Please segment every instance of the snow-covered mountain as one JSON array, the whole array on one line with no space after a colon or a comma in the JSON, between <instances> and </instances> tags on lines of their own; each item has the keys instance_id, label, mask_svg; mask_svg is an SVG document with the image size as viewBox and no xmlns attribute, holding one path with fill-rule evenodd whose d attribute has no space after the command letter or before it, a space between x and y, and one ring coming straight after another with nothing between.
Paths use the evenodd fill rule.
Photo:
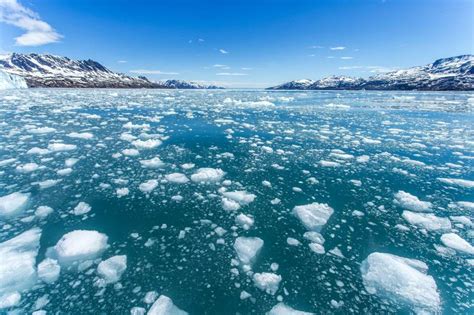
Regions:
<instances>
[{"instance_id":1,"label":"snow-covered mountain","mask_svg":"<svg viewBox=\"0 0 474 315\"><path fill-rule=\"evenodd\" d=\"M371 90L474 90L474 55L462 55L455 57L440 59L428 65L410 68L409 69L393 71L370 77L367 79L342 76L333 76L315 81L313 83L300 85L294 83L299 81L312 82L308 80L293 81L269 88L272 89L292 89L315 90L358 90L362 89Z\"/></svg>"},{"instance_id":2,"label":"snow-covered mountain","mask_svg":"<svg viewBox=\"0 0 474 315\"><path fill-rule=\"evenodd\" d=\"M133 77L123 74L114 72L97 62L92 60L73 60L66 57L44 54L29 54L11 53L13 54L0 55L0 69L8 73L22 77L26 80L28 87L60 87L64 88L68 87L77 88L177 88L181 89L192 88L217 88L213 86L200 85L183 81L171 80L159 82L153 82L142 76L137 77Z\"/></svg>"},{"instance_id":3,"label":"snow-covered mountain","mask_svg":"<svg viewBox=\"0 0 474 315\"><path fill-rule=\"evenodd\" d=\"M156 82L166 88L173 89L222 89L222 87L220 87L213 85L205 85L195 82L191 81L175 80L165 80L167 81L162 81Z\"/></svg>"},{"instance_id":4,"label":"snow-covered mountain","mask_svg":"<svg viewBox=\"0 0 474 315\"><path fill-rule=\"evenodd\" d=\"M9 89L16 89L27 88L27 84L25 80L21 77L16 75L10 74L0 70L0 90Z\"/></svg>"}]
</instances>

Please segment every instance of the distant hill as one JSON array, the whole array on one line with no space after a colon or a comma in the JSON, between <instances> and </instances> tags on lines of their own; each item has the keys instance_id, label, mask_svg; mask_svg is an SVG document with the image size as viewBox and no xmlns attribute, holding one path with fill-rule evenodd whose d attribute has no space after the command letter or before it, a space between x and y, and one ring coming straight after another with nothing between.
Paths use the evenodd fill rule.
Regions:
<instances>
[{"instance_id":1,"label":"distant hill","mask_svg":"<svg viewBox=\"0 0 474 315\"><path fill-rule=\"evenodd\" d=\"M308 79L291 81L268 89L289 90L425 90L429 91L468 90L474 90L474 55L462 55L460 56L440 59L430 64L423 66L414 67L407 69L388 72L370 77L368 79L343 76L333 76L314 81Z\"/></svg>"},{"instance_id":2,"label":"distant hill","mask_svg":"<svg viewBox=\"0 0 474 315\"><path fill-rule=\"evenodd\" d=\"M23 77L29 87L81 88L145 88L198 89L215 89L220 87L214 86L210 86L181 80L151 81L142 76L134 77L112 71L94 60L73 60L66 57L44 54L28 54L12 53L10 54L0 55L0 69L7 73Z\"/></svg>"}]
</instances>

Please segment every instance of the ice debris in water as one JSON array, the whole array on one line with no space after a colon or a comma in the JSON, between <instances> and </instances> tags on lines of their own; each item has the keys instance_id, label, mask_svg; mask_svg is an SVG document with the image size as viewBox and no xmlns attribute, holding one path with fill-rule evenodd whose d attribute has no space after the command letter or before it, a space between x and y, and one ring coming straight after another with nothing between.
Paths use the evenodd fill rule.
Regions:
<instances>
[{"instance_id":1,"label":"ice debris in water","mask_svg":"<svg viewBox=\"0 0 474 315\"><path fill-rule=\"evenodd\" d=\"M294 207L293 212L301 222L308 230L313 231L319 232L329 219L334 211L329 205L321 203L313 203Z\"/></svg>"},{"instance_id":2,"label":"ice debris in water","mask_svg":"<svg viewBox=\"0 0 474 315\"><path fill-rule=\"evenodd\" d=\"M191 180L195 182L204 183L212 183L219 182L225 174L224 170L219 169L209 168L199 168L195 173L191 175Z\"/></svg>"},{"instance_id":3,"label":"ice debris in water","mask_svg":"<svg viewBox=\"0 0 474 315\"><path fill-rule=\"evenodd\" d=\"M54 247L48 249L47 256L54 259L57 259L61 266L68 266L81 261L94 259L100 256L107 247L108 238L106 235L96 231L82 230L77 230L64 234Z\"/></svg>"},{"instance_id":4,"label":"ice debris in water","mask_svg":"<svg viewBox=\"0 0 474 315\"><path fill-rule=\"evenodd\" d=\"M241 205L246 205L252 202L253 202L256 197L254 194L249 193L245 191L232 191L230 192L224 192L223 195L224 196L228 199L236 202L240 204Z\"/></svg>"},{"instance_id":5,"label":"ice debris in water","mask_svg":"<svg viewBox=\"0 0 474 315\"><path fill-rule=\"evenodd\" d=\"M246 265L250 265L255 262L256 257L260 251L264 244L263 240L257 237L237 237L234 243L234 248L240 261Z\"/></svg>"},{"instance_id":6,"label":"ice debris in water","mask_svg":"<svg viewBox=\"0 0 474 315\"><path fill-rule=\"evenodd\" d=\"M314 313L307 312L301 311L296 310L285 304L281 302L280 302L271 309L266 315L314 315Z\"/></svg>"},{"instance_id":7,"label":"ice debris in water","mask_svg":"<svg viewBox=\"0 0 474 315\"><path fill-rule=\"evenodd\" d=\"M41 229L37 228L33 228L14 237L0 244L0 303L7 307L12 306L20 301L21 296L20 293L32 288L36 282L37 278L36 261L40 244Z\"/></svg>"},{"instance_id":8,"label":"ice debris in water","mask_svg":"<svg viewBox=\"0 0 474 315\"><path fill-rule=\"evenodd\" d=\"M121 276L125 271L127 267L127 259L126 255L118 255L109 258L99 263L97 269L97 273L108 283L114 283L120 280Z\"/></svg>"},{"instance_id":9,"label":"ice debris in water","mask_svg":"<svg viewBox=\"0 0 474 315\"><path fill-rule=\"evenodd\" d=\"M158 157L154 157L154 158L146 160L140 160L140 163L143 167L152 169L161 168L165 166L165 163Z\"/></svg>"},{"instance_id":10,"label":"ice debris in water","mask_svg":"<svg viewBox=\"0 0 474 315\"><path fill-rule=\"evenodd\" d=\"M189 182L189 180L185 174L179 173L173 173L165 175L165 177L168 182L182 184Z\"/></svg>"},{"instance_id":11,"label":"ice debris in water","mask_svg":"<svg viewBox=\"0 0 474 315\"><path fill-rule=\"evenodd\" d=\"M42 262L38 264L38 278L43 281L47 283L52 283L56 281L59 277L60 273L60 267L56 259L47 258L42 261Z\"/></svg>"},{"instance_id":12,"label":"ice debris in water","mask_svg":"<svg viewBox=\"0 0 474 315\"><path fill-rule=\"evenodd\" d=\"M188 313L184 311L177 307L169 297L162 295L154 302L147 314L148 315L187 315Z\"/></svg>"},{"instance_id":13,"label":"ice debris in water","mask_svg":"<svg viewBox=\"0 0 474 315\"><path fill-rule=\"evenodd\" d=\"M447 231L452 228L451 221L447 218L438 217L430 213L419 213L408 211L403 211L402 217L411 224L425 229L429 231Z\"/></svg>"},{"instance_id":14,"label":"ice debris in water","mask_svg":"<svg viewBox=\"0 0 474 315\"><path fill-rule=\"evenodd\" d=\"M408 210L419 212L426 212L431 210L432 204L429 202L419 200L416 196L412 195L409 193L403 191L399 191L393 196L395 197L394 202L401 207Z\"/></svg>"},{"instance_id":15,"label":"ice debris in water","mask_svg":"<svg viewBox=\"0 0 474 315\"><path fill-rule=\"evenodd\" d=\"M273 295L278 291L280 282L281 282L282 278L281 276L273 273L264 272L262 273L255 273L253 276L253 280L257 288L258 288L264 291L269 294Z\"/></svg>"},{"instance_id":16,"label":"ice debris in water","mask_svg":"<svg viewBox=\"0 0 474 315\"><path fill-rule=\"evenodd\" d=\"M18 192L14 192L14 193L0 197L0 217L6 217L15 215L19 213L27 205L29 198L29 194L26 194Z\"/></svg>"},{"instance_id":17,"label":"ice debris in water","mask_svg":"<svg viewBox=\"0 0 474 315\"><path fill-rule=\"evenodd\" d=\"M441 242L446 246L453 249L458 252L462 254L474 255L474 247L469 243L458 235L459 234L451 233L446 233L441 236Z\"/></svg>"},{"instance_id":18,"label":"ice debris in water","mask_svg":"<svg viewBox=\"0 0 474 315\"><path fill-rule=\"evenodd\" d=\"M457 186L465 188L474 188L474 181L470 180L461 179L455 178L438 178L438 180L446 184Z\"/></svg>"},{"instance_id":19,"label":"ice debris in water","mask_svg":"<svg viewBox=\"0 0 474 315\"><path fill-rule=\"evenodd\" d=\"M91 210L91 206L88 204L84 202L79 202L73 210L73 214L76 215L82 215L87 213Z\"/></svg>"},{"instance_id":20,"label":"ice debris in water","mask_svg":"<svg viewBox=\"0 0 474 315\"><path fill-rule=\"evenodd\" d=\"M404 305L413 309L418 313L435 313L439 311L441 302L437 287L433 277L427 274L428 267L424 262L414 259L410 259L386 253L373 252L362 263L360 268L364 285L367 291L371 294L375 294L381 298L390 300L395 303Z\"/></svg>"}]
</instances>

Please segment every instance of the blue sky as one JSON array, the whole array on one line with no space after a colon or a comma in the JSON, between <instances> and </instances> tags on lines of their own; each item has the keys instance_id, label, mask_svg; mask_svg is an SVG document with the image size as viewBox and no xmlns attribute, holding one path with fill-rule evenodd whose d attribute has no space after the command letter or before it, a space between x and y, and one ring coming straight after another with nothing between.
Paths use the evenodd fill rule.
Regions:
<instances>
[{"instance_id":1,"label":"blue sky","mask_svg":"<svg viewBox=\"0 0 474 315\"><path fill-rule=\"evenodd\" d=\"M316 79L333 74L357 76L369 76L377 72L429 63L439 58L474 52L474 0L365 0L332 0L214 1L199 1L169 0L165 1L83 0L0 0L0 52L30 52L58 54L77 59L94 59L113 70L133 75L143 74L154 80L171 78L211 82L231 87L264 87L295 79L307 78Z\"/></svg>"}]
</instances>

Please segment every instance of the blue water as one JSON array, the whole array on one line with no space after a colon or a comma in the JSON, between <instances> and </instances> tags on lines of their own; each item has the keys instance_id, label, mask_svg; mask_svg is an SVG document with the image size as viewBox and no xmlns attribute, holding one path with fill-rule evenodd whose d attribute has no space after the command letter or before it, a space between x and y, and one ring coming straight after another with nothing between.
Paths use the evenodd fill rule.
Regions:
<instances>
[{"instance_id":1,"label":"blue water","mask_svg":"<svg viewBox=\"0 0 474 315\"><path fill-rule=\"evenodd\" d=\"M428 273L435 280L441 301L440 314L472 313L474 305L472 256L450 250L442 252L440 236L447 231L428 231L407 222L401 215L404 209L394 202L394 193L404 191L432 204L432 213L439 217L462 216L472 220L474 213L457 202L474 202L474 188L442 182L439 178L474 180L474 93L376 92L304 92L225 90L219 91L32 89L0 92L0 161L16 159L0 168L0 197L15 192L31 193L27 207L15 216L0 218L0 242L5 241L36 226L42 229L37 264L44 259L48 248L54 246L64 234L74 230L95 230L107 235L109 247L84 271L62 269L58 280L51 284L38 282L22 292L21 300L14 306L0 310L30 313L38 308L37 299L46 296L48 302L39 308L53 314L128 314L132 307L151 308L142 299L150 290L170 297L175 305L191 314L264 314L281 301L297 310L319 313L411 313L410 306L392 299L366 292L359 265L372 252L382 252L420 260L428 265ZM277 293L272 296L256 287L251 276L231 263L237 258L233 245L238 236L260 237L265 243L252 268L253 272L274 272L282 277ZM335 211L321 231L325 239L326 254L314 254L304 236L305 228L292 212L293 207L314 202L326 203ZM98 285L97 263L114 255L127 255L127 268L119 282L105 286ZM191 181L181 184L166 182L163 175L178 172L189 177L202 167L221 169L226 173L218 183L204 184ZM233 212L224 210L221 203L222 188L255 194L255 200ZM125 156L122 150L135 148L132 143L120 137L124 132L140 139L160 139L163 144L151 149L139 149L137 156ZM42 154L27 154L32 147L45 148L53 141L76 145L74 150ZM457 223L451 219L452 231L474 244L473 225ZM254 217L255 223L247 231L233 221L240 212ZM166 164L161 169L142 168L140 162L157 156ZM32 217L38 206L49 206L55 211L43 220ZM155 178L159 185L149 194L140 191L139 184ZM85 202L93 208L85 215L75 215L70 212L80 202ZM78 158L69 175L59 175L57 171L66 168L65 159ZM39 168L29 173L19 172L16 167L34 162ZM51 188L40 189L37 182L60 179ZM92 139L70 138L70 132L93 134ZM41 127L55 128L52 132L39 134L31 131ZM300 246L287 245L288 236L300 240ZM130 193L119 198L115 190L127 187ZM227 230L223 236L216 235L216 226ZM252 297L240 300L241 291L247 291ZM195 163L194 169L182 169L184 163ZM336 166L326 166L322 161L336 162ZM271 271L271 263L278 263L277 271ZM360 156L368 156L368 161L358 162ZM335 247L342 255L330 254ZM126 128L129 121L138 128ZM271 182L270 188L261 181Z\"/></svg>"}]
</instances>

